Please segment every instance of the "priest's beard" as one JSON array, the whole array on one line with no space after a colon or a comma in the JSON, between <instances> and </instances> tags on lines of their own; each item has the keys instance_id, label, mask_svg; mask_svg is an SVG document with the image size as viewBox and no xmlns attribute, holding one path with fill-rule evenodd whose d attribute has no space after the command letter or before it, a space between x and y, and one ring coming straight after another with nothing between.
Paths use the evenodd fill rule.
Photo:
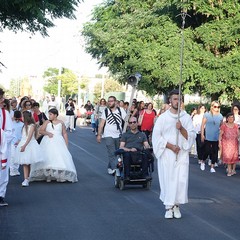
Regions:
<instances>
[{"instance_id":1,"label":"priest's beard","mask_svg":"<svg viewBox=\"0 0 240 240\"><path fill-rule=\"evenodd\" d=\"M173 109L177 111L178 111L178 106L172 106Z\"/></svg>"}]
</instances>

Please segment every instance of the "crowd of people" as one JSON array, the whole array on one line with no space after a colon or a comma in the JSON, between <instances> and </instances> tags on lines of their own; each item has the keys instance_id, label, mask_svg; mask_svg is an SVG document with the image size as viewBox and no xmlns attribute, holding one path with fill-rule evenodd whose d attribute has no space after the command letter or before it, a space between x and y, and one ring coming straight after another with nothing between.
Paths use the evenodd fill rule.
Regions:
<instances>
[{"instance_id":1,"label":"crowd of people","mask_svg":"<svg viewBox=\"0 0 240 240\"><path fill-rule=\"evenodd\" d=\"M234 103L231 110L224 118L220 112L221 104L217 101L213 101L210 106L209 112L203 104L199 105L196 112L192 117L194 127L197 134L196 141L196 150L201 170L204 171L205 170L206 160L209 159L208 164L210 167L210 172L214 174L219 164L223 163L226 167L227 176L231 176L236 174L236 164L239 160L239 140L240 118L240 106Z\"/></svg>"},{"instance_id":2,"label":"crowd of people","mask_svg":"<svg viewBox=\"0 0 240 240\"><path fill-rule=\"evenodd\" d=\"M121 148L125 153L124 163L126 167L124 175L129 180L129 169L132 153L143 149L152 147L157 163L160 186L161 190L160 197L166 208L165 218L182 218L179 205L187 202L189 155L193 145L195 145L199 166L202 171L206 170L207 160L210 167L210 173L215 173L218 165L222 163L226 168L226 176L236 175L236 166L239 161L240 111L240 106L234 103L230 113L222 117L220 101L212 101L209 111L205 105L201 104L189 114L184 110L184 106L178 91L174 90L170 94L168 104L163 104L159 111L155 110L152 103L145 103L134 98L130 105L122 100L117 100L115 96L110 96L107 100L103 98L97 103L93 105L90 101L79 107L74 99L69 98L65 105L65 121L58 119L59 107L54 95L42 104L43 111L40 110L40 104L33 99L25 96L18 101L14 98L10 99L4 99L4 91L0 88L0 101L1 147L0 194L0 206L6 206L5 197L9 171L11 176L20 175L19 165L23 165L23 178L22 186L27 187L31 181L40 181L77 182L77 173L70 153L68 149L68 137L67 130L71 133L75 130L78 118L84 119L83 122L91 124L92 130L96 136L97 143L101 143L104 137L108 156L107 171L112 176L116 170L117 160L116 151ZM143 161L142 166L144 178L149 178L147 170L147 163ZM178 106L182 106L179 112ZM55 161L56 155L58 159Z\"/></svg>"},{"instance_id":3,"label":"crowd of people","mask_svg":"<svg viewBox=\"0 0 240 240\"><path fill-rule=\"evenodd\" d=\"M18 102L16 98L9 99L5 99L3 89L0 89L0 124L1 128L0 151L1 158L0 179L0 206L7 206L5 199L9 176L16 176L20 175L19 169L19 165L23 165L23 181L21 185L28 188L30 181L44 181L49 182L53 181L62 182L69 181L67 182L78 182L76 169L70 153L68 149L68 137L67 132L69 119L65 122L58 119L59 112L57 108L57 103L53 95L49 103L47 113L40 111L40 104L29 97L25 96ZM66 117L70 109L66 103Z\"/></svg>"},{"instance_id":4,"label":"crowd of people","mask_svg":"<svg viewBox=\"0 0 240 240\"><path fill-rule=\"evenodd\" d=\"M114 174L116 163L116 158L115 153L119 146L125 151L124 156L124 162L127 167L124 178L129 179L129 162L131 162L131 156L128 152L137 151L139 144L143 147L152 146L154 151L155 156L158 160L158 172L161 191L160 198L163 202L166 208L165 218L181 218L181 214L179 205L187 202L189 159L189 154L193 145L195 145L199 164L202 171L205 171L205 162L209 158L210 173L215 173L218 166L221 162L226 168L227 176L232 176L236 174L236 165L239 160L239 148L240 108L237 104L232 106L232 111L224 118L220 112L221 104L217 101L212 101L209 111L202 103L198 107L190 116L184 109L184 105L177 89L170 93L168 104L163 104L158 114L153 108L153 103L138 102L135 98L130 108L130 114L128 124L129 129L128 134L122 136L123 124L126 119L128 104L117 100L114 96L110 96L107 101L105 99L101 99L98 105L93 109L94 121L96 129L97 138L97 142L101 142L102 137L104 137L108 155L108 174ZM180 113L178 115L178 104L180 99ZM140 132L145 134L146 138L139 135ZM139 138L138 142L135 140Z\"/></svg>"}]
</instances>

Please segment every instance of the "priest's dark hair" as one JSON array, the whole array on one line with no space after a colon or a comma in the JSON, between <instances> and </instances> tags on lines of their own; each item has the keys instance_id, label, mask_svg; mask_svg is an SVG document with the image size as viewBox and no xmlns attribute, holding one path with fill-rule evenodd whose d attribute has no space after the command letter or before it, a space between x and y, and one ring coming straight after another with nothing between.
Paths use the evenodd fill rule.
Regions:
<instances>
[{"instance_id":1,"label":"priest's dark hair","mask_svg":"<svg viewBox=\"0 0 240 240\"><path fill-rule=\"evenodd\" d=\"M172 89L174 90L170 91L169 96L170 97L173 95L179 95L179 89Z\"/></svg>"},{"instance_id":2,"label":"priest's dark hair","mask_svg":"<svg viewBox=\"0 0 240 240\"><path fill-rule=\"evenodd\" d=\"M169 96L169 100L172 96L173 95L179 95L179 89L172 89L174 90L170 91ZM184 98L182 92L181 93L181 98L182 102L184 102Z\"/></svg>"}]
</instances>

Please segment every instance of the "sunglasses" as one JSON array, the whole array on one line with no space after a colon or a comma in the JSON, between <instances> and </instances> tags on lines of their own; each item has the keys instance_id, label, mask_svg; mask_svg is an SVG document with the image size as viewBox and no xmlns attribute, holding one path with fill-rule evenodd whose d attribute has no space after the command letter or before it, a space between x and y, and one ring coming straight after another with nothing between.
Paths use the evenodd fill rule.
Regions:
<instances>
[{"instance_id":1,"label":"sunglasses","mask_svg":"<svg viewBox=\"0 0 240 240\"><path fill-rule=\"evenodd\" d=\"M220 108L220 106L213 106L213 108Z\"/></svg>"},{"instance_id":2,"label":"sunglasses","mask_svg":"<svg viewBox=\"0 0 240 240\"><path fill-rule=\"evenodd\" d=\"M3 107L7 107L7 105L3 105Z\"/></svg>"},{"instance_id":3,"label":"sunglasses","mask_svg":"<svg viewBox=\"0 0 240 240\"><path fill-rule=\"evenodd\" d=\"M26 104L26 106L31 106L31 104Z\"/></svg>"},{"instance_id":4,"label":"sunglasses","mask_svg":"<svg viewBox=\"0 0 240 240\"><path fill-rule=\"evenodd\" d=\"M138 122L134 121L130 121L129 124L136 124Z\"/></svg>"}]
</instances>

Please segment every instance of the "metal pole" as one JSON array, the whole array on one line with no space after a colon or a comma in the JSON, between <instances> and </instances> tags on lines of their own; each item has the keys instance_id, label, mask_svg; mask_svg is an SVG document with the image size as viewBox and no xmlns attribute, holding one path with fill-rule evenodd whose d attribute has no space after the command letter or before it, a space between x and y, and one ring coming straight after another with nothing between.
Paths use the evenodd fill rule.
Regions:
<instances>
[{"instance_id":1,"label":"metal pole","mask_svg":"<svg viewBox=\"0 0 240 240\"><path fill-rule=\"evenodd\" d=\"M125 122L123 130L123 133L126 132L127 126L128 126L128 122L130 115L130 109L132 105L134 95L136 90L136 86L132 86L132 90L130 99L129 104L129 106L127 110L127 114L125 118Z\"/></svg>"},{"instance_id":2,"label":"metal pole","mask_svg":"<svg viewBox=\"0 0 240 240\"><path fill-rule=\"evenodd\" d=\"M177 115L178 115L177 119L179 122L180 118L180 115L182 99L181 95L182 91L182 86L183 80L182 82L183 68L183 61L184 43L184 31L186 15L187 16L191 17L185 12L181 12L181 14L179 14L175 17L181 16L182 20L181 33L181 39L180 56L180 71L179 88L178 105L178 111ZM177 132L176 141L176 145L178 145L179 135L179 129ZM177 154L176 156L176 162L177 160Z\"/></svg>"},{"instance_id":3,"label":"metal pole","mask_svg":"<svg viewBox=\"0 0 240 240\"><path fill-rule=\"evenodd\" d=\"M136 73L133 77L133 75L128 78L128 82L132 87L131 98L130 96L129 106L127 110L127 114L125 119L125 123L123 129L123 133L126 132L127 126L128 126L128 122L130 115L130 109L132 105L134 95L137 88L139 82L141 78L142 77L140 73Z\"/></svg>"}]
</instances>

